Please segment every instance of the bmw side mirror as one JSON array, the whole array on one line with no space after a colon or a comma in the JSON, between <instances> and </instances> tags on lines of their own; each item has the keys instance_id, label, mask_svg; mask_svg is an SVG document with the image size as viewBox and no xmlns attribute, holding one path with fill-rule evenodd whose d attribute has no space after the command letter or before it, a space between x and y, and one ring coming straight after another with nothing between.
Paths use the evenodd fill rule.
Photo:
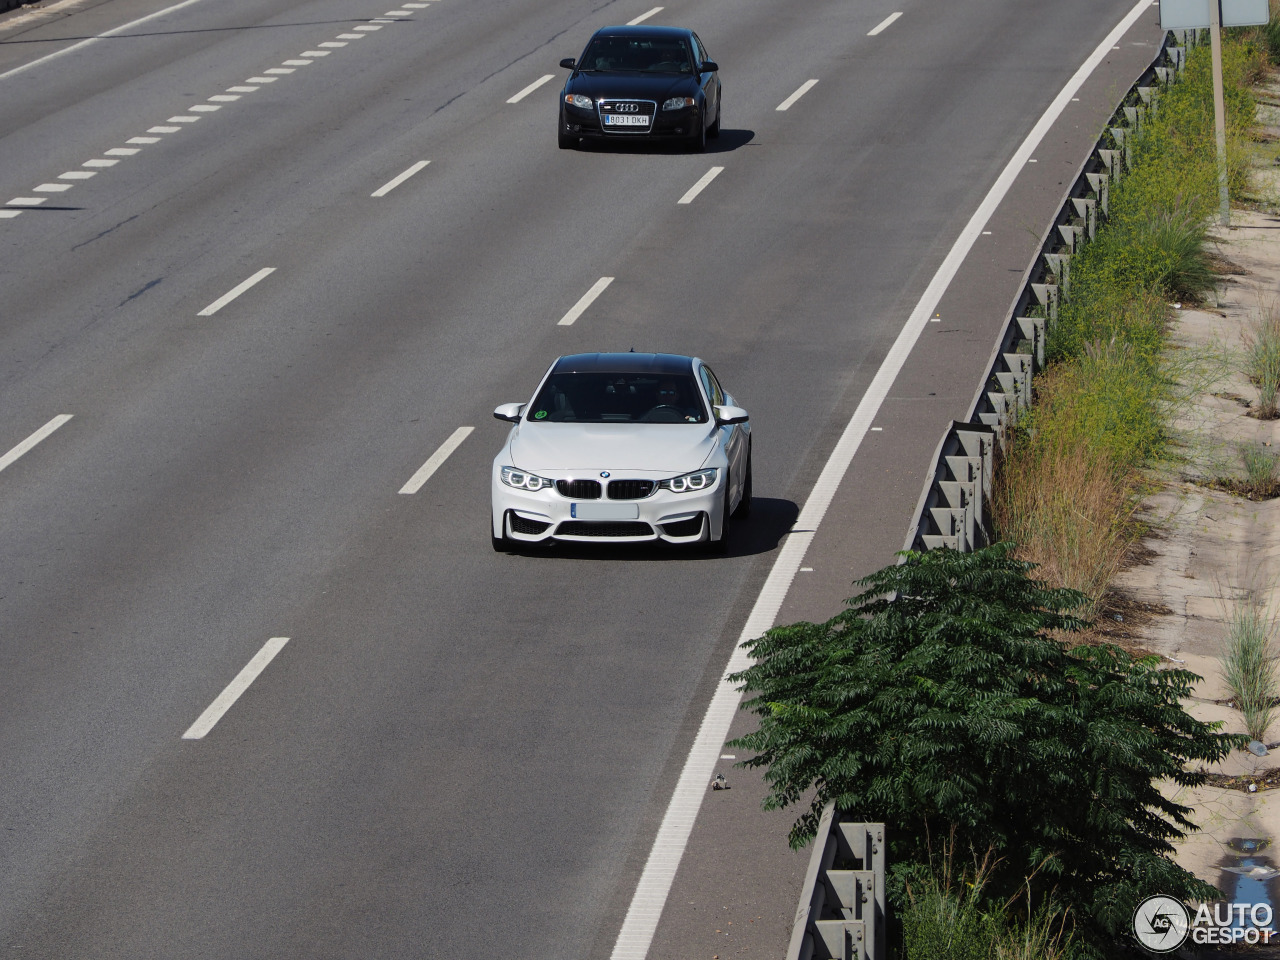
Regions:
<instances>
[{"instance_id":1,"label":"bmw side mirror","mask_svg":"<svg viewBox=\"0 0 1280 960\"><path fill-rule=\"evenodd\" d=\"M746 410L739 407L726 405L715 407L716 420L717 424L721 426L739 424L748 422L749 416Z\"/></svg>"},{"instance_id":2,"label":"bmw side mirror","mask_svg":"<svg viewBox=\"0 0 1280 960\"><path fill-rule=\"evenodd\" d=\"M493 413L494 418L500 420L514 423L518 423L525 405L524 403L507 403L497 407Z\"/></svg>"},{"instance_id":3,"label":"bmw side mirror","mask_svg":"<svg viewBox=\"0 0 1280 960\"><path fill-rule=\"evenodd\" d=\"M718 72L718 64L712 60L704 60L701 65L701 72Z\"/></svg>"},{"instance_id":4,"label":"bmw side mirror","mask_svg":"<svg viewBox=\"0 0 1280 960\"><path fill-rule=\"evenodd\" d=\"M565 58L560 61L559 67L572 70L576 68L576 58Z\"/></svg>"}]
</instances>

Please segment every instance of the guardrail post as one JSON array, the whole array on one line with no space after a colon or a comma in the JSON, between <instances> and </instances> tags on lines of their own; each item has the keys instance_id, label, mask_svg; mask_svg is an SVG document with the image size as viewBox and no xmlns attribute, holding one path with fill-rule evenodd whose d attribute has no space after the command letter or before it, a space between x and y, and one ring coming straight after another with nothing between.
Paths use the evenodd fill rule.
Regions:
<instances>
[{"instance_id":1,"label":"guardrail post","mask_svg":"<svg viewBox=\"0 0 1280 960\"><path fill-rule=\"evenodd\" d=\"M1071 203L1076 213L1084 223L1084 236L1091 240L1095 239L1097 224L1097 202L1090 198L1072 198ZM1082 229L1077 226L1077 230Z\"/></svg>"},{"instance_id":2,"label":"guardrail post","mask_svg":"<svg viewBox=\"0 0 1280 960\"><path fill-rule=\"evenodd\" d=\"M821 816L787 953L787 960L885 960L885 829L883 824L843 823L829 803Z\"/></svg>"},{"instance_id":3,"label":"guardrail post","mask_svg":"<svg viewBox=\"0 0 1280 960\"><path fill-rule=\"evenodd\" d=\"M1043 369L1046 363L1045 342L1045 318L1031 317L1016 317L1016 321L1024 338L1032 344L1031 356L1033 357L1036 369Z\"/></svg>"},{"instance_id":4,"label":"guardrail post","mask_svg":"<svg viewBox=\"0 0 1280 960\"><path fill-rule=\"evenodd\" d=\"M1056 321L1058 316L1059 289L1055 284L1031 283L1031 288L1039 304L1045 308L1049 321Z\"/></svg>"},{"instance_id":5,"label":"guardrail post","mask_svg":"<svg viewBox=\"0 0 1280 960\"><path fill-rule=\"evenodd\" d=\"M1102 216L1108 215L1109 183L1109 176L1095 173L1087 173L1085 177L1096 195L1098 207L1102 210Z\"/></svg>"},{"instance_id":6,"label":"guardrail post","mask_svg":"<svg viewBox=\"0 0 1280 960\"><path fill-rule=\"evenodd\" d=\"M1110 149L1098 149L1097 153L1100 159L1106 167L1113 182L1119 182L1122 176L1122 170L1121 151ZM1114 131L1121 128L1110 128ZM1123 134L1123 130L1119 131Z\"/></svg>"},{"instance_id":7,"label":"guardrail post","mask_svg":"<svg viewBox=\"0 0 1280 960\"><path fill-rule=\"evenodd\" d=\"M1069 268L1070 254L1044 254L1043 256L1046 266L1054 277L1061 296L1065 297L1069 296L1070 275Z\"/></svg>"}]
</instances>

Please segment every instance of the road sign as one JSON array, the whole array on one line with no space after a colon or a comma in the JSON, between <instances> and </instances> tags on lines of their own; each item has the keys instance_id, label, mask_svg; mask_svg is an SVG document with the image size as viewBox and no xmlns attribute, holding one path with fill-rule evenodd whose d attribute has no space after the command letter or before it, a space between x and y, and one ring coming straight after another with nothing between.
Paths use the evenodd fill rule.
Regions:
<instances>
[{"instance_id":1,"label":"road sign","mask_svg":"<svg viewBox=\"0 0 1280 960\"><path fill-rule=\"evenodd\" d=\"M1165 30L1203 29L1211 26L1212 17L1211 0L1160 0L1161 27ZM1270 15L1268 0L1218 0L1221 27L1232 27L1267 24Z\"/></svg>"}]
</instances>

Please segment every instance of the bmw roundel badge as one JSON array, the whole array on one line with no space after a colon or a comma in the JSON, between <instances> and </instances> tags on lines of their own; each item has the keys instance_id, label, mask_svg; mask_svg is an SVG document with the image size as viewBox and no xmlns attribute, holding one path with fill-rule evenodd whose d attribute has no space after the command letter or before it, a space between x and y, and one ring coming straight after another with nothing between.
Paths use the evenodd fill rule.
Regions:
<instances>
[{"instance_id":1,"label":"bmw roundel badge","mask_svg":"<svg viewBox=\"0 0 1280 960\"><path fill-rule=\"evenodd\" d=\"M607 471L603 471L600 473L600 477L605 478L607 478L606 479L610 477L610 473Z\"/></svg>"}]
</instances>

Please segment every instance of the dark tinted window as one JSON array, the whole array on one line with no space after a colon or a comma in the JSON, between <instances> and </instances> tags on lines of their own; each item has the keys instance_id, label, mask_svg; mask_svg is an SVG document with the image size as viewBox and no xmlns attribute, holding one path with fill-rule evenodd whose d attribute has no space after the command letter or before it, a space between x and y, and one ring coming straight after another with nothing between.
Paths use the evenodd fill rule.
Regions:
<instances>
[{"instance_id":1,"label":"dark tinted window","mask_svg":"<svg viewBox=\"0 0 1280 960\"><path fill-rule=\"evenodd\" d=\"M611 72L692 73L693 69L690 51L686 42L679 39L645 39L622 37L597 37L590 42L579 64L579 70Z\"/></svg>"},{"instance_id":2,"label":"dark tinted window","mask_svg":"<svg viewBox=\"0 0 1280 960\"><path fill-rule=\"evenodd\" d=\"M706 423L708 417L691 374L647 374L594 372L552 374L529 408L525 419L536 422L566 422L589 423L618 422L649 423Z\"/></svg>"}]
</instances>

